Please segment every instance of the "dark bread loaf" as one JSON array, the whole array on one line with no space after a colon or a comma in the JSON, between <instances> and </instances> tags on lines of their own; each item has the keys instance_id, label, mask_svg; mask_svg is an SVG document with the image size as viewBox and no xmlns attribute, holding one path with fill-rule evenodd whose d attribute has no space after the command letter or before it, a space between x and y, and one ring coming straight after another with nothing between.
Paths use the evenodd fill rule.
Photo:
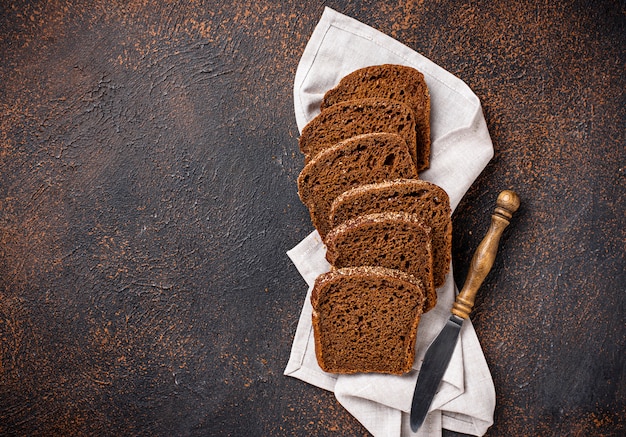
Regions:
<instances>
[{"instance_id":1,"label":"dark bread loaf","mask_svg":"<svg viewBox=\"0 0 626 437\"><path fill-rule=\"evenodd\" d=\"M414 360L416 335L424 301L424 293L420 282L412 276L400 271L378 267L361 267L337 269L321 275L316 279L311 298L313 310L312 320L317 361L324 371L334 373L376 372L394 374L402 374L411 370Z\"/></svg>"},{"instance_id":2,"label":"dark bread loaf","mask_svg":"<svg viewBox=\"0 0 626 437\"><path fill-rule=\"evenodd\" d=\"M301 151L305 156L305 163L309 162L320 151L346 139L358 135L376 132L394 133L400 135L406 142L413 161L416 162L415 116L408 106L400 102L384 99L364 99L352 101L341 102L326 109L305 126L299 139L299 146Z\"/></svg>"},{"instance_id":3,"label":"dark bread loaf","mask_svg":"<svg viewBox=\"0 0 626 437\"><path fill-rule=\"evenodd\" d=\"M355 217L376 212L393 211L402 211L419 216L425 225L432 229L432 247L434 283L437 288L444 284L446 275L450 269L452 236L451 212L448 194L440 187L427 181L419 180L405 179L358 186L339 195L333 202L330 209L330 216L331 226L334 227L345 221Z\"/></svg>"},{"instance_id":4,"label":"dark bread loaf","mask_svg":"<svg viewBox=\"0 0 626 437\"><path fill-rule=\"evenodd\" d=\"M366 67L355 71L342 78L339 84L325 94L321 104L321 109L323 110L340 102L366 98L382 98L400 101L410 107L414 114L416 122L417 157L416 164L418 171L428 168L430 155L430 95L422 73L412 67L390 64Z\"/></svg>"},{"instance_id":5,"label":"dark bread loaf","mask_svg":"<svg viewBox=\"0 0 626 437\"><path fill-rule=\"evenodd\" d=\"M430 165L430 96L422 74L413 68L397 65L387 64L360 69L350 74L324 96L320 114L305 126L299 139L299 148L305 156L305 166L298 178L298 193L326 246L326 256L333 270L318 277L311 294L313 332L318 363L324 371L335 373L373 372L402 374L411 370L414 358L417 328L421 315L435 305L437 296L434 288L443 284L450 265L451 235L450 207L447 194L440 188L418 180L418 173Z\"/></svg>"},{"instance_id":6,"label":"dark bread loaf","mask_svg":"<svg viewBox=\"0 0 626 437\"><path fill-rule=\"evenodd\" d=\"M363 266L378 266L401 270L414 276L422 282L426 296L423 312L427 312L435 306L437 298L433 281L433 259L431 251L431 229L423 224L421 217L403 212L383 212L359 216L344 222L330 231L327 235L325 241L327 249L326 258L331 265L337 268Z\"/></svg>"},{"instance_id":7,"label":"dark bread loaf","mask_svg":"<svg viewBox=\"0 0 626 437\"><path fill-rule=\"evenodd\" d=\"M417 178L417 172L408 151L406 144L402 138L396 134L380 133L374 133L357 136L341 142L321 152L305 166L298 178L298 193L302 201L308 208L313 223L323 239L330 229L329 218L330 206L333 200L340 194L358 185L399 178Z\"/></svg>"}]
</instances>

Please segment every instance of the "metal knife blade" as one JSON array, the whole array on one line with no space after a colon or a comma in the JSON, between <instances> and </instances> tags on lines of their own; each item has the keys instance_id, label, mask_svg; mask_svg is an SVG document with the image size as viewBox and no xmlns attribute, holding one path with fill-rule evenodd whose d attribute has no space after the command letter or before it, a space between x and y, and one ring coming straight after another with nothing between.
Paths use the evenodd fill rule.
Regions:
<instances>
[{"instance_id":1,"label":"metal knife blade","mask_svg":"<svg viewBox=\"0 0 626 437\"><path fill-rule=\"evenodd\" d=\"M411 409L411 427L414 432L421 426L426 416L435 394L451 359L459 334L464 319L452 314L441 332L428 349L423 362L414 392Z\"/></svg>"},{"instance_id":2,"label":"metal knife blade","mask_svg":"<svg viewBox=\"0 0 626 437\"><path fill-rule=\"evenodd\" d=\"M423 423L440 383L449 363L456 344L463 321L468 317L472 310L477 291L493 265L502 233L509 224L513 214L519 207L520 200L516 193L506 189L498 195L496 208L491 218L491 224L487 233L479 245L472 259L469 272L462 290L456 298L451 310L452 314L443 329L427 350L417 381L413 396L410 415L410 423L412 431L416 432Z\"/></svg>"}]
</instances>

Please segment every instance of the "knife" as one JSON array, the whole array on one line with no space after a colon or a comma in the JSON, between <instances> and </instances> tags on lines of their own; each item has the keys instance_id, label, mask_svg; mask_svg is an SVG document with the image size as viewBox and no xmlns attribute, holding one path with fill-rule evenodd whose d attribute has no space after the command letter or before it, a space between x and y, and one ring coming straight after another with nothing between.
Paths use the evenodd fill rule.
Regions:
<instances>
[{"instance_id":1,"label":"knife","mask_svg":"<svg viewBox=\"0 0 626 437\"><path fill-rule=\"evenodd\" d=\"M420 371L413 396L410 415L410 425L413 432L417 431L424 421L442 378L449 363L456 344L463 321L469 317L473 307L477 291L493 265L497 251L500 238L504 230L509 224L513 214L519 208L520 200L516 193L506 189L500 193L497 199L495 210L491 218L491 223L487 233L479 245L471 261L470 268L464 286L456 298L451 310L452 314L443 329L427 350Z\"/></svg>"}]
</instances>

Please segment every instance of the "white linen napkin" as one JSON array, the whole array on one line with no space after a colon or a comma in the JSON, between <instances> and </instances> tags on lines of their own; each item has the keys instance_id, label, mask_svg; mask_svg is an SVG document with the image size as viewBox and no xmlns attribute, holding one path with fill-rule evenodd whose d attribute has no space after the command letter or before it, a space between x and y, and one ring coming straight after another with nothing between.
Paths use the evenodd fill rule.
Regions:
<instances>
[{"instance_id":1,"label":"white linen napkin","mask_svg":"<svg viewBox=\"0 0 626 437\"><path fill-rule=\"evenodd\" d=\"M482 436L492 424L495 405L494 385L477 337L470 320L465 321L451 361L424 423L417 433L412 433L409 424L410 407L417 376L426 350L447 321L457 291L451 270L444 285L438 289L438 302L435 308L422 316L418 328L415 363L411 372L402 376L375 374L337 375L323 372L316 361L311 320L310 294L315 278L331 268L325 259L325 248L317 231L313 232L287 253L308 286L285 374L334 392L338 401L375 436L426 436L441 435L442 429ZM326 8L305 49L296 72L294 87L294 99L296 119L299 131L318 114L321 100L326 91L336 85L343 76L361 67L386 63L402 64L414 67L423 73L431 95L431 168L419 174L421 178L443 187L449 196L453 211L465 193L493 156L493 147L478 99L465 83L421 55L386 35L336 11Z\"/></svg>"}]
</instances>

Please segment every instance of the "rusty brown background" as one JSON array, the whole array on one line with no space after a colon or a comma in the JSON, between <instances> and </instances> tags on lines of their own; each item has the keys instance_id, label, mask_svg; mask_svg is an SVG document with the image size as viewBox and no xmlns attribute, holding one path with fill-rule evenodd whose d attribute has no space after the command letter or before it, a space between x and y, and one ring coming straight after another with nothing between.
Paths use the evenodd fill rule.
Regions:
<instances>
[{"instance_id":1,"label":"rusty brown background","mask_svg":"<svg viewBox=\"0 0 626 437\"><path fill-rule=\"evenodd\" d=\"M292 436L368 434L327 392L283 375L306 287L285 253L312 230L308 214L297 198L296 179L301 166L291 87L298 60L325 4L387 33L463 79L482 100L496 155L454 214L454 262L457 282L462 283L472 253L484 234L495 197L502 188L514 188L524 204L503 239L499 257L480 293L473 319L497 388L497 410L489 436L620 436L625 434L625 247L626 7L623 1L326 1L71 1L2 1L0 10L0 435Z\"/></svg>"}]
</instances>

